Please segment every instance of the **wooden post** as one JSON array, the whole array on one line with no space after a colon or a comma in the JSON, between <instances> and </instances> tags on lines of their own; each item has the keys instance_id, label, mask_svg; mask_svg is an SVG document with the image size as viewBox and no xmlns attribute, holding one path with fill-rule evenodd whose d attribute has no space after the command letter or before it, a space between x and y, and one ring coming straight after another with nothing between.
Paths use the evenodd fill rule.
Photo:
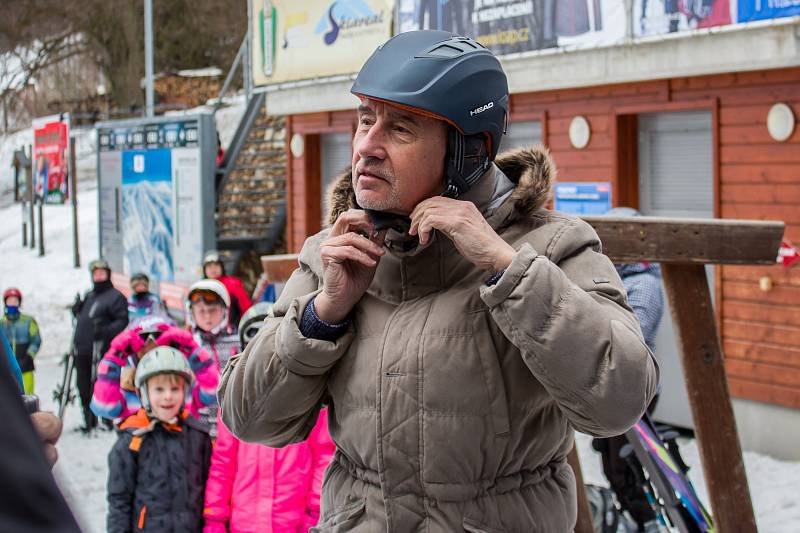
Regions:
<instances>
[{"instance_id":1,"label":"wooden post","mask_svg":"<svg viewBox=\"0 0 800 533\"><path fill-rule=\"evenodd\" d=\"M592 518L581 470L579 457L576 444L568 455L567 460L575 475L577 492L577 520L574 533L594 533Z\"/></svg>"},{"instance_id":2,"label":"wooden post","mask_svg":"<svg viewBox=\"0 0 800 533\"><path fill-rule=\"evenodd\" d=\"M78 223L77 190L76 162L75 145L75 138L70 135L69 142L69 165L68 169L69 177L69 192L71 201L72 211L73 239L73 262L75 268L80 268L80 262L79 240Z\"/></svg>"},{"instance_id":3,"label":"wooden post","mask_svg":"<svg viewBox=\"0 0 800 533\"><path fill-rule=\"evenodd\" d=\"M710 293L703 264L663 264L662 269L665 288L676 330L702 464L716 528L720 531L755 532L757 529L727 382L723 356L716 328Z\"/></svg>"}]
</instances>

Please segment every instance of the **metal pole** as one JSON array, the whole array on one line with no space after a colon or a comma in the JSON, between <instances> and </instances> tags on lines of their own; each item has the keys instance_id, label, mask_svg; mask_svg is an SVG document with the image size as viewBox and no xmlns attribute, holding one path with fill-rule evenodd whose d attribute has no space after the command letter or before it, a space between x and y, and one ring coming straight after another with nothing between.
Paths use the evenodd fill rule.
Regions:
<instances>
[{"instance_id":1,"label":"metal pole","mask_svg":"<svg viewBox=\"0 0 800 533\"><path fill-rule=\"evenodd\" d=\"M39 225L38 229L39 237L39 256L45 256L44 242L43 219L43 200L38 201L38 213Z\"/></svg>"},{"instance_id":2,"label":"metal pole","mask_svg":"<svg viewBox=\"0 0 800 533\"><path fill-rule=\"evenodd\" d=\"M79 236L78 229L77 187L76 164L75 142L75 138L71 136L69 142L70 165L69 170L70 190L72 209L73 241L73 249L74 267L79 269L80 265Z\"/></svg>"},{"instance_id":3,"label":"metal pole","mask_svg":"<svg viewBox=\"0 0 800 533\"><path fill-rule=\"evenodd\" d=\"M245 50L245 55L243 65L243 80L245 87L246 98L248 103L252 97L253 86L252 77L252 49L251 45L252 37L252 29L250 24L248 24L245 39L246 39Z\"/></svg>"},{"instance_id":4,"label":"metal pole","mask_svg":"<svg viewBox=\"0 0 800 533\"><path fill-rule=\"evenodd\" d=\"M29 209L28 215L29 215L30 236L29 243L31 249L35 248L35 227L34 204L35 195L33 169L33 159L30 144L28 148L30 165L26 168Z\"/></svg>"},{"instance_id":5,"label":"metal pole","mask_svg":"<svg viewBox=\"0 0 800 533\"><path fill-rule=\"evenodd\" d=\"M152 0L144 0L144 18L145 40L145 79L146 101L146 117L154 117L154 111L153 76L153 40L152 17Z\"/></svg>"}]
</instances>

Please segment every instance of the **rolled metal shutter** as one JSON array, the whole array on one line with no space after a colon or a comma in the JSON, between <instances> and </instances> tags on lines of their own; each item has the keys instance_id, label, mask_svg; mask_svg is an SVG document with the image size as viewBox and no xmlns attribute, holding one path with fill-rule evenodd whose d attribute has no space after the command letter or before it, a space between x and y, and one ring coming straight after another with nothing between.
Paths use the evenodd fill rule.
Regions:
<instances>
[{"instance_id":1,"label":"rolled metal shutter","mask_svg":"<svg viewBox=\"0 0 800 533\"><path fill-rule=\"evenodd\" d=\"M322 176L321 193L322 217L322 226L326 225L328 207L327 203L327 192L328 188L342 172L351 166L352 156L352 137L350 133L330 133L328 134L322 134L320 139L321 149L321 172Z\"/></svg>"}]
</instances>

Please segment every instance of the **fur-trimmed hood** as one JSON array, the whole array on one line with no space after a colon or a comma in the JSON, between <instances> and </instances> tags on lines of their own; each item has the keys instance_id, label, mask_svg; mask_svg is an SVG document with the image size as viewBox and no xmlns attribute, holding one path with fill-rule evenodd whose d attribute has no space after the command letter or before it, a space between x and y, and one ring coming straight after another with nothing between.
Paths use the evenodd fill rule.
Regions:
<instances>
[{"instance_id":1,"label":"fur-trimmed hood","mask_svg":"<svg viewBox=\"0 0 800 533\"><path fill-rule=\"evenodd\" d=\"M532 147L510 150L497 155L494 164L516 185L511 198L518 217L528 216L545 205L550 199L552 185L556 178L557 170L547 148L540 143ZM351 169L347 168L328 189L328 203L329 209L326 220L331 225L341 213L351 208L359 208L352 185Z\"/></svg>"}]
</instances>

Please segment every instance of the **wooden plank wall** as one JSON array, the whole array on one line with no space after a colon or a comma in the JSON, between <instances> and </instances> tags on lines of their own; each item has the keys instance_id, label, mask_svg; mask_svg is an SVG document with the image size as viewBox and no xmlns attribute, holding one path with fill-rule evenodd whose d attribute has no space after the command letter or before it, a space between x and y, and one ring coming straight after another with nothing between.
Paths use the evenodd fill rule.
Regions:
<instances>
[{"instance_id":1,"label":"wooden plank wall","mask_svg":"<svg viewBox=\"0 0 800 533\"><path fill-rule=\"evenodd\" d=\"M775 102L789 103L800 121L800 68L727 74L511 95L511 129L515 120L543 120L543 141L550 147L562 181L612 181L616 202L621 195L626 203L637 205L635 117L636 113L706 109L712 113L714 144L713 160L717 215L727 218L785 220L787 237L800 245L800 125L786 143L777 143L769 137L766 127L767 112ZM717 286L721 311L719 322L731 390L737 396L800 409L800 267L788 271L780 267L730 267L722 267ZM304 158L292 158L289 251L299 251L305 237L317 231L319 218L318 193L305 195L319 177L319 153L307 150ZM293 131L307 133L307 140L316 134L355 128L355 113L351 111L293 116L287 141ZM568 135L570 121L576 114L586 116L591 128L591 141L584 151L571 148ZM766 292L759 289L759 278L770 276L774 288ZM306 174L308 167L316 177Z\"/></svg>"}]
</instances>

